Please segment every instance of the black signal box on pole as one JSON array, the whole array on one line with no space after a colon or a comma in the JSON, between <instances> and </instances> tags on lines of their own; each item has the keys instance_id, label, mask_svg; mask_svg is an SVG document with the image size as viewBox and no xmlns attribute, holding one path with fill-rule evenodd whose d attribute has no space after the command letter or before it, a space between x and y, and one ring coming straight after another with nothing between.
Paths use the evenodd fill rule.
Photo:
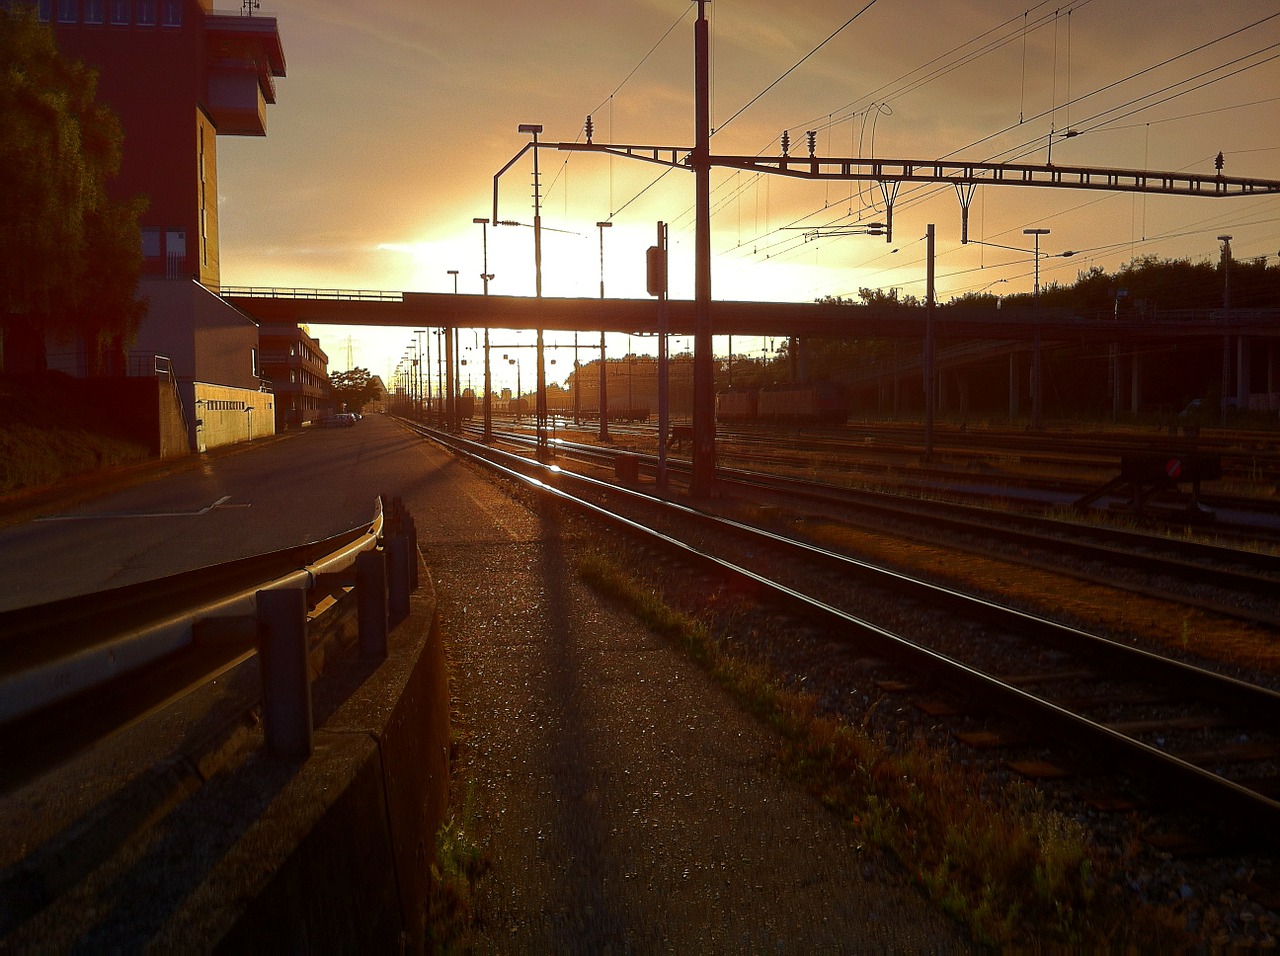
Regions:
<instances>
[{"instance_id":1,"label":"black signal box on pole","mask_svg":"<svg viewBox=\"0 0 1280 956\"><path fill-rule=\"evenodd\" d=\"M646 252L646 265L647 291L651 296L664 297L667 291L667 275L666 250L658 246L650 246Z\"/></svg>"}]
</instances>

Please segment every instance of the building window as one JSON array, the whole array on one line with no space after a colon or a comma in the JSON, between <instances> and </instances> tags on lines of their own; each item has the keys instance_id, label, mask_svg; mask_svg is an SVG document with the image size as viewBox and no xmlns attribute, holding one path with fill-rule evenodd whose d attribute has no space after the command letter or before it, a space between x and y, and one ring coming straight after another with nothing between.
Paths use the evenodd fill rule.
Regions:
<instances>
[{"instance_id":1,"label":"building window","mask_svg":"<svg viewBox=\"0 0 1280 956\"><path fill-rule=\"evenodd\" d=\"M180 27L182 24L182 0L163 0L163 25L169 27Z\"/></svg>"},{"instance_id":2,"label":"building window","mask_svg":"<svg viewBox=\"0 0 1280 956\"><path fill-rule=\"evenodd\" d=\"M260 376L260 371L258 357L258 349L254 346L251 350L251 364L252 370L251 374L255 377Z\"/></svg>"},{"instance_id":3,"label":"building window","mask_svg":"<svg viewBox=\"0 0 1280 956\"><path fill-rule=\"evenodd\" d=\"M184 230L174 229L168 229L165 236L165 250L167 262L167 275L171 278L181 277L186 271L186 235Z\"/></svg>"},{"instance_id":4,"label":"building window","mask_svg":"<svg viewBox=\"0 0 1280 956\"><path fill-rule=\"evenodd\" d=\"M130 0L111 0L111 23L114 25L128 25L130 22Z\"/></svg>"},{"instance_id":5,"label":"building window","mask_svg":"<svg viewBox=\"0 0 1280 956\"><path fill-rule=\"evenodd\" d=\"M76 23L78 19L78 4L77 0L58 0L58 22L63 23Z\"/></svg>"},{"instance_id":6,"label":"building window","mask_svg":"<svg viewBox=\"0 0 1280 956\"><path fill-rule=\"evenodd\" d=\"M104 21L104 0L84 0L84 23L101 25Z\"/></svg>"},{"instance_id":7,"label":"building window","mask_svg":"<svg viewBox=\"0 0 1280 956\"><path fill-rule=\"evenodd\" d=\"M139 25L144 25L148 26L155 25L156 21L156 0L138 0L137 8L136 21Z\"/></svg>"},{"instance_id":8,"label":"building window","mask_svg":"<svg viewBox=\"0 0 1280 956\"><path fill-rule=\"evenodd\" d=\"M141 230L142 242L142 250L144 258L160 258L162 254L161 243L161 234L158 228L145 227Z\"/></svg>"}]
</instances>

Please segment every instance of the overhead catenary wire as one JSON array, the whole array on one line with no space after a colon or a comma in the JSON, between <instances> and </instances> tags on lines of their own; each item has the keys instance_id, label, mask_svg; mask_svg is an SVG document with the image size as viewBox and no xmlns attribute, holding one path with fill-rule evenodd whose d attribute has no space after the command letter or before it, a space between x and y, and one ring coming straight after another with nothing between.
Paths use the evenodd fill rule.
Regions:
<instances>
[{"instance_id":1,"label":"overhead catenary wire","mask_svg":"<svg viewBox=\"0 0 1280 956\"><path fill-rule=\"evenodd\" d=\"M1192 88L1173 93L1157 101L1143 104L1144 101L1253 57L1266 53L1278 45L1272 45L1249 53L1153 92L1149 92L1094 114L1079 122L1099 121L1085 130L1090 132L1105 127L1116 118L1125 118L1244 72L1269 62L1280 54L1249 64L1229 73L1214 77ZM1074 97L1071 102L1076 103L1132 80L1263 24L1280 16L1275 14L1260 19L1193 48L1149 66L1088 93ZM1038 136L1018 146L1012 147L993 157L989 157L987 161L1010 161L1027 155L1042 147L1043 137ZM899 199L894 209L905 209L945 189L945 187L928 185L910 190ZM1010 131L1012 126L969 144L975 145ZM1132 106L1131 111L1105 120L1109 114ZM1038 117L1046 116L1051 111L1043 111ZM815 209L810 215L818 213L821 209ZM945 155L951 156L960 150Z\"/></svg>"},{"instance_id":2,"label":"overhead catenary wire","mask_svg":"<svg viewBox=\"0 0 1280 956\"><path fill-rule=\"evenodd\" d=\"M1251 64L1247 62L1247 56L1266 54L1267 47L1202 72L1195 77L1182 79L1161 89L1130 98L1123 103L1100 110L1082 119L1077 119L1076 124L1091 124L1086 131L1098 133L1126 127L1116 122L1154 109L1166 103L1270 62L1273 56ZM1062 3L1060 10L1033 19L1034 12L1047 5L1039 3L1021 16L1005 22L1022 21L1024 29L1005 36L996 34L996 27L952 49L964 53L963 58L939 65L927 76L920 76L920 68L904 75L895 82L900 89L911 91L973 61L985 53L968 49L976 41L987 37L990 42L1002 45L1016 41L1020 35L1025 39L1026 32L1055 21L1054 17L1065 11L1067 15L1068 45L1071 41L1071 10L1086 5L1090 0L1077 4ZM1069 85L1065 103L1054 102L1053 107L1028 118L1020 114L1019 125L1049 116L1056 118L1056 111L1063 110L1068 117L1076 105L1149 74L1162 67L1168 66L1225 40L1242 34L1280 16L1276 13L1259 19L1148 66L1127 76L1083 93L1078 93ZM789 247L787 238L781 238L780 227L757 229L754 237L742 234L741 212L739 212L738 235L732 248L742 254L748 249L759 250L765 255L779 256ZM715 212L722 213L736 201L740 209L742 198L759 185L759 176L745 177L737 170L717 185ZM785 79L870 7L870 2L804 57L757 94L727 120L716 127L716 132L721 131ZM789 224L801 223L847 200L850 207L843 217L831 218L832 223L851 218L854 213L852 193L843 200L832 199L828 190L820 206L801 216L789 216L784 219ZM895 206L895 210L904 210L926 200L945 187L922 186L912 190L905 190ZM853 121L860 113L848 113L846 109L826 112L811 128L830 130L836 123ZM1044 136L1040 134L1004 151L999 155L1026 155L1038 148L1043 148ZM644 186L610 215L616 215L647 193L673 170L668 169ZM1016 128L1016 124L987 135L945 155L950 156L993 139ZM1215 109L1184 114L1189 117L1268 103L1280 96ZM670 35L688 15L688 9L668 29L662 39ZM868 108L860 112L864 119L864 134L866 129L865 117L872 116L871 129L874 137L874 120L879 114L871 114ZM1173 122L1178 117L1153 119L1149 123ZM1221 73L1233 63L1240 64L1235 72ZM1188 87L1197 77L1205 80L1200 85ZM646 60L663 40L659 41L646 55ZM935 65L946 57L940 57L928 62ZM612 93L604 102L611 104ZM851 125L851 137L857 128ZM1151 241L1159 240L1160 236L1152 236ZM623 82L631 79L635 69ZM797 245L793 238L790 246ZM756 225L761 225L758 215Z\"/></svg>"}]
</instances>

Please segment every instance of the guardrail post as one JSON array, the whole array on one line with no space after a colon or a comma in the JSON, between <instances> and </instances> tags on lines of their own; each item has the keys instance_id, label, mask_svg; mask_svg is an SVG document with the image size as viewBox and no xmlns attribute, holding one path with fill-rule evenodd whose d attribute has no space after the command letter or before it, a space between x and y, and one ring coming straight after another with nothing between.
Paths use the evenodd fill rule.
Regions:
<instances>
[{"instance_id":1,"label":"guardrail post","mask_svg":"<svg viewBox=\"0 0 1280 956\"><path fill-rule=\"evenodd\" d=\"M417 543L416 523L411 513L406 512L406 525L404 533L408 540L409 578L409 587L411 592L416 592L419 586L419 574L416 541Z\"/></svg>"},{"instance_id":2,"label":"guardrail post","mask_svg":"<svg viewBox=\"0 0 1280 956\"><path fill-rule=\"evenodd\" d=\"M387 565L385 552L372 550L360 553L356 559L356 586L360 653L363 658L371 660L384 660L387 654L388 617Z\"/></svg>"},{"instance_id":3,"label":"guardrail post","mask_svg":"<svg viewBox=\"0 0 1280 956\"><path fill-rule=\"evenodd\" d=\"M401 533L386 539L386 547L388 558L388 582L391 619L398 622L408 616L410 608L411 555L408 538Z\"/></svg>"},{"instance_id":4,"label":"guardrail post","mask_svg":"<svg viewBox=\"0 0 1280 956\"><path fill-rule=\"evenodd\" d=\"M256 591L257 628L263 685L263 705L264 727L267 748L273 755L286 760L303 760L312 754L312 725L313 721L310 678L307 655L306 614L305 592L300 589Z\"/></svg>"}]
</instances>

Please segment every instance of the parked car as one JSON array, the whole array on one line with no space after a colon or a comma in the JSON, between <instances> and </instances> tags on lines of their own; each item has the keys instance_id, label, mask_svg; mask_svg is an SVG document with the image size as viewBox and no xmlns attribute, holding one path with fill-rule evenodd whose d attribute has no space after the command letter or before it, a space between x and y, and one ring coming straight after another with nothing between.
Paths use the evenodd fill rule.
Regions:
<instances>
[{"instance_id":1,"label":"parked car","mask_svg":"<svg viewBox=\"0 0 1280 956\"><path fill-rule=\"evenodd\" d=\"M1184 419L1198 417L1203 413L1211 412L1212 402L1197 398L1190 401L1187 406L1179 412L1179 417ZM1221 408L1228 413L1238 410L1239 404L1235 397L1228 397L1222 403Z\"/></svg>"}]
</instances>

